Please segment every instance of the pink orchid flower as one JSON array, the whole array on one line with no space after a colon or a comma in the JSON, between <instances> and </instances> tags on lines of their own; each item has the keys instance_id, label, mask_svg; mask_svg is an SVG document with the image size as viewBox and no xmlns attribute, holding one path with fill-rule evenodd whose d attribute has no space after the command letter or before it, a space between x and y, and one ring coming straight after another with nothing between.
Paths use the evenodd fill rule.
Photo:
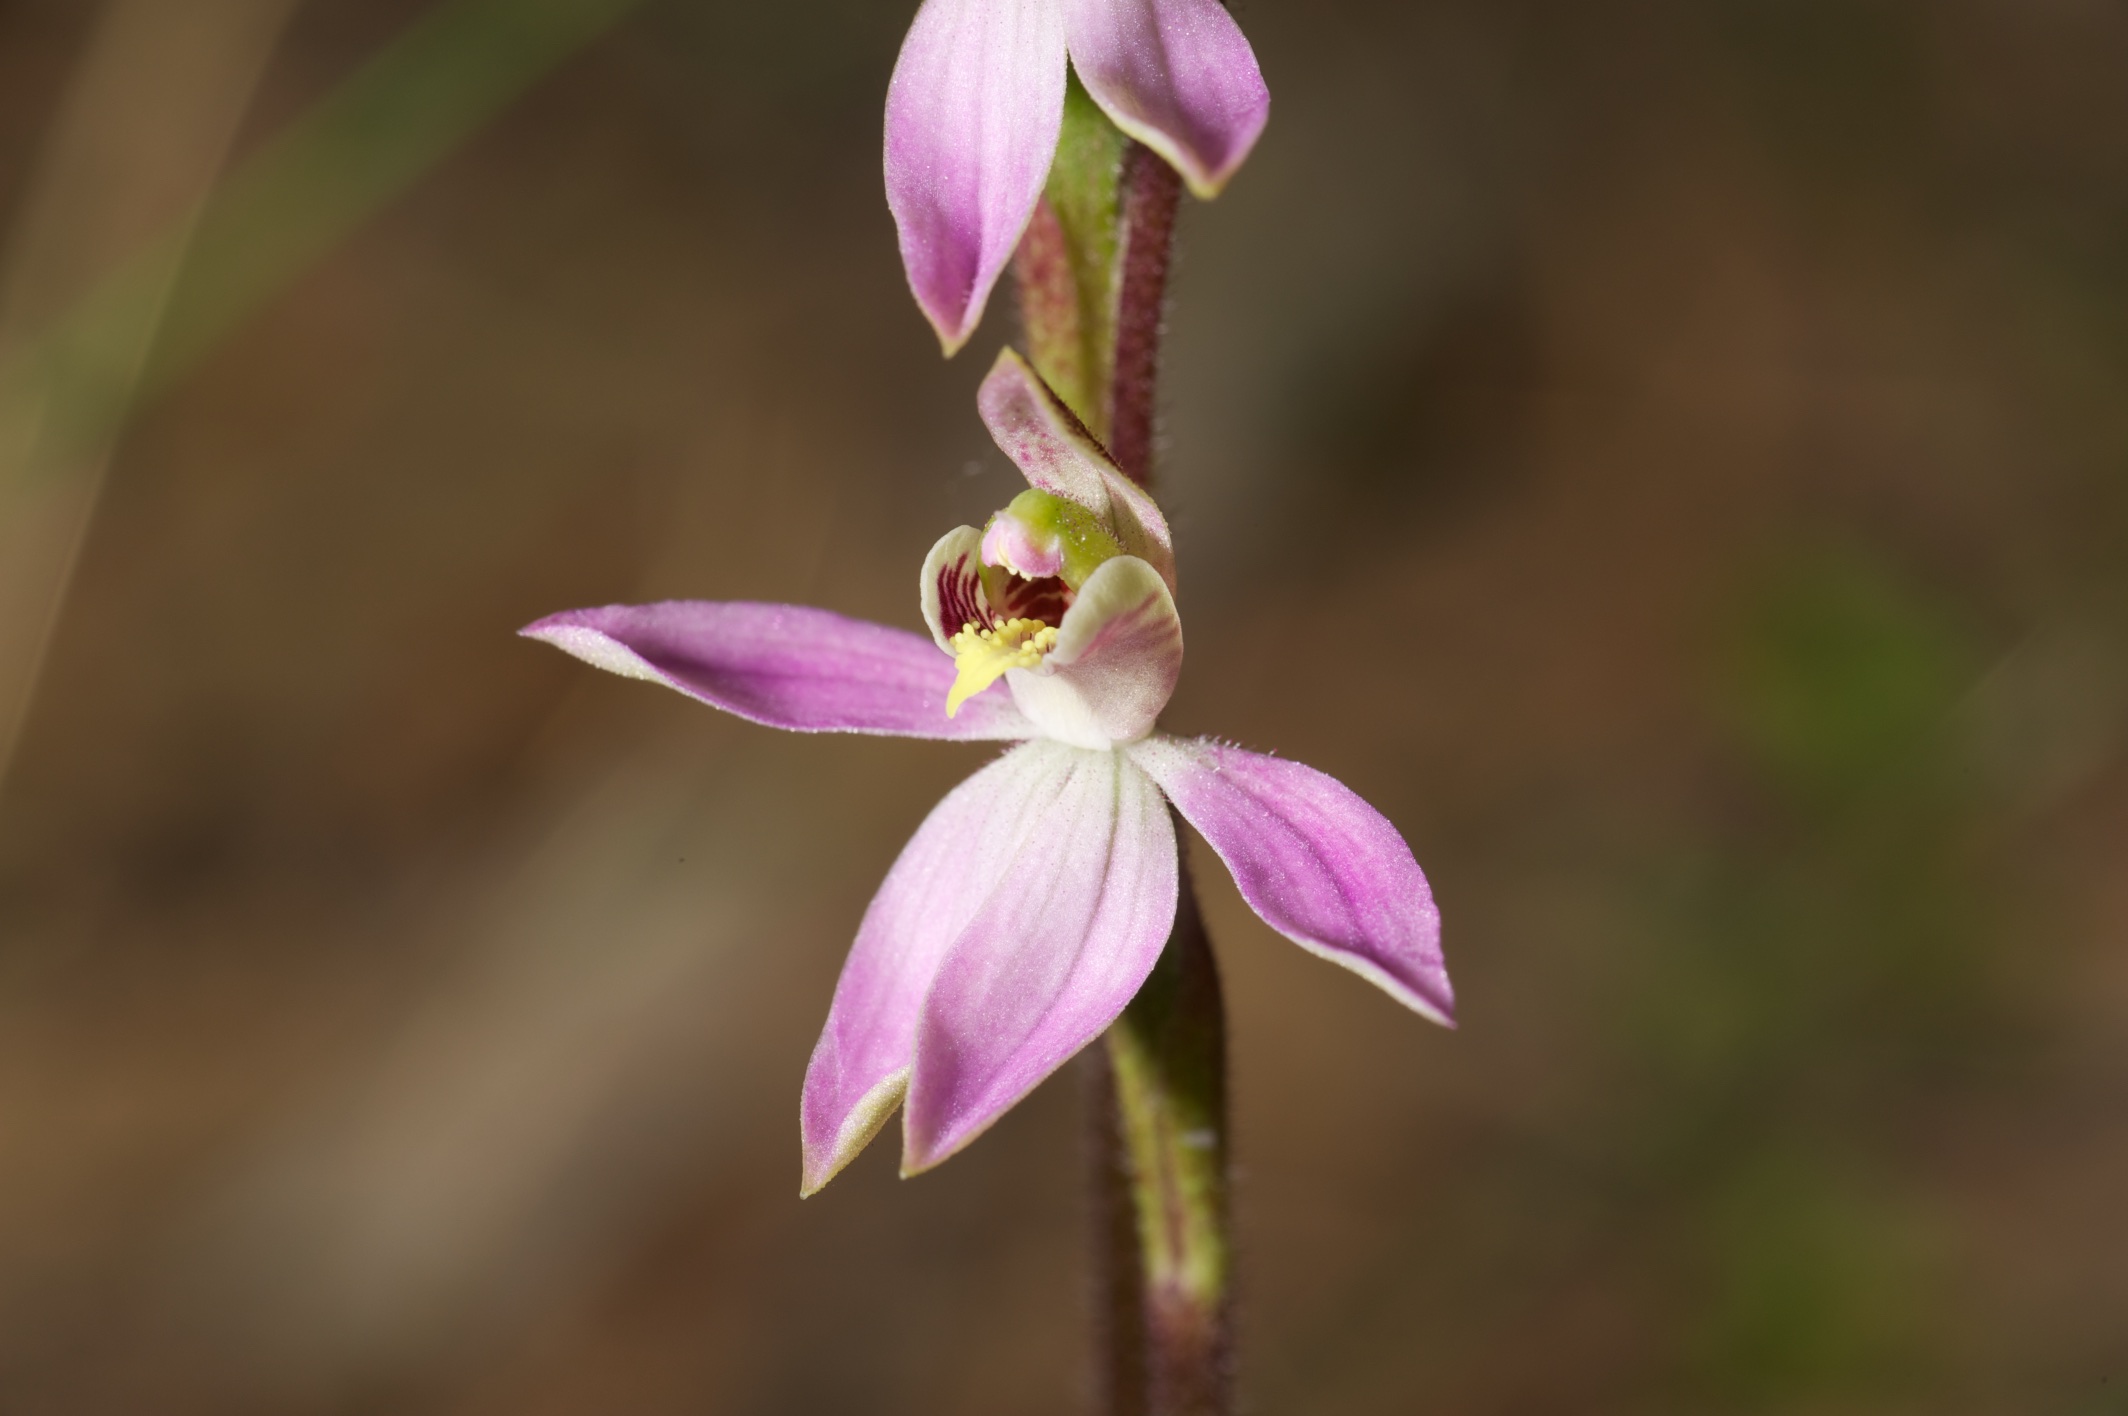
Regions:
<instances>
[{"instance_id":1,"label":"pink orchid flower","mask_svg":"<svg viewBox=\"0 0 2128 1416\"><path fill-rule=\"evenodd\" d=\"M1151 497L1128 480L1032 371L1007 349L979 393L983 419L1031 484L983 530L961 526L938 541L923 566L919 595L930 638L804 606L680 601L563 612L522 630L603 669L663 684L757 723L786 729L1019 742L941 801L905 848L865 913L802 1092L803 1194L823 1186L903 1107L904 1175L952 1156L1112 1023L1146 980L1168 937L1177 907L1178 856L1169 803L1205 837L1259 917L1304 948L1367 978L1422 1015L1449 1024L1454 1000L1439 948L1439 912L1413 855L1390 822L1336 780L1297 763L1154 730L1178 677L1183 650L1168 526Z\"/></svg>"},{"instance_id":2,"label":"pink orchid flower","mask_svg":"<svg viewBox=\"0 0 2128 1416\"><path fill-rule=\"evenodd\" d=\"M924 0L905 40L890 83L885 128L885 183L911 288L949 356L969 338L1039 199L1057 146L1066 89L1067 56L1091 97L1117 126L1167 160L1202 198L1214 196L1248 154L1268 118L1269 94L1248 41L1219 0Z\"/></svg>"}]
</instances>

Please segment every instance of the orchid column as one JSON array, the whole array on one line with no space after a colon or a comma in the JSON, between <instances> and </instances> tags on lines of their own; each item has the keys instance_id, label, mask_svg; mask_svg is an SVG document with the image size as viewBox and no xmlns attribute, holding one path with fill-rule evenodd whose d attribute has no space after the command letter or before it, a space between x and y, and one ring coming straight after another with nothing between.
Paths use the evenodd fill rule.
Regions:
<instances>
[{"instance_id":1,"label":"orchid column","mask_svg":"<svg viewBox=\"0 0 2128 1416\"><path fill-rule=\"evenodd\" d=\"M1268 95L1245 38L1216 0L1069 0L1062 4L927 0L904 47L889 97L886 163L889 193L913 290L950 354L968 336L1016 238L1015 270L1027 351L1036 370L1138 485L1150 487L1159 335L1181 177L1202 197L1213 196L1251 148L1268 114ZM1154 974L1088 1059L1104 1406L1116 1416L1227 1411L1231 1366L1224 1019L1218 974L1186 872L1173 931Z\"/></svg>"}]
</instances>

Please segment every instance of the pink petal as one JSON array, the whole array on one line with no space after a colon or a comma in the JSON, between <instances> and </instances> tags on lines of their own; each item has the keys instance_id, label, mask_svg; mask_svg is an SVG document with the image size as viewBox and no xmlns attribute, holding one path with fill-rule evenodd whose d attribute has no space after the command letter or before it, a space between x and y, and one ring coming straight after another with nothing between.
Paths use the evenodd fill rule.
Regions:
<instances>
[{"instance_id":1,"label":"pink petal","mask_svg":"<svg viewBox=\"0 0 2128 1416\"><path fill-rule=\"evenodd\" d=\"M1002 351L978 393L978 410L1000 448L1015 462L1032 486L1086 506L1115 537L1126 552L1150 563L1171 588L1175 585L1174 555L1168 526L1156 502L1117 468L1106 452L1032 368L1009 347Z\"/></svg>"},{"instance_id":2,"label":"pink petal","mask_svg":"<svg viewBox=\"0 0 2128 1416\"><path fill-rule=\"evenodd\" d=\"M672 601L569 611L543 619L519 631L615 673L660 683L759 724L798 731L844 731L942 739L1018 739L1035 734L1006 692L993 688L970 699L953 720L945 716L945 697L955 675L953 662L922 636L809 607L741 602Z\"/></svg>"},{"instance_id":3,"label":"pink petal","mask_svg":"<svg viewBox=\"0 0 2128 1416\"><path fill-rule=\"evenodd\" d=\"M1268 118L1269 94L1249 43L1220 0L1062 0L1071 61L1092 97L1121 129L1168 159L1200 198L1212 198L1247 156Z\"/></svg>"},{"instance_id":4,"label":"pink petal","mask_svg":"<svg viewBox=\"0 0 2128 1416\"><path fill-rule=\"evenodd\" d=\"M913 292L950 356L973 333L993 285L1010 258L1045 183L1058 138L1066 80L1064 30L1055 0L925 0L906 37L890 83L886 110L885 171L888 202L898 227L901 253Z\"/></svg>"},{"instance_id":5,"label":"pink petal","mask_svg":"<svg viewBox=\"0 0 2128 1416\"><path fill-rule=\"evenodd\" d=\"M935 807L901 854L870 904L840 978L825 1028L811 1058L802 1094L803 1194L818 1190L868 1143L903 1098L921 1011L942 957L995 889L1027 840L1028 832L1071 768L1066 750L1035 742L1013 750L961 784Z\"/></svg>"},{"instance_id":6,"label":"pink petal","mask_svg":"<svg viewBox=\"0 0 2128 1416\"><path fill-rule=\"evenodd\" d=\"M1038 669L1009 671L1007 681L1024 716L1045 736L1089 749L1145 738L1174 691L1182 665L1183 643L1179 618L1167 586L1147 563L1133 556L1117 556L1100 565L1083 586L1061 622L1057 643Z\"/></svg>"},{"instance_id":7,"label":"pink petal","mask_svg":"<svg viewBox=\"0 0 2128 1416\"><path fill-rule=\"evenodd\" d=\"M1153 967L1173 923L1177 896L1177 862L1171 817L1155 786L1122 755L1046 745L1021 750L1052 752L1065 767L1052 791L1031 814L1020 848L997 887L961 933L940 965L923 1011L905 1114L904 1174L927 1169L963 1147L1118 1017Z\"/></svg>"},{"instance_id":8,"label":"pink petal","mask_svg":"<svg viewBox=\"0 0 2128 1416\"><path fill-rule=\"evenodd\" d=\"M1406 844L1391 823L1337 780L1303 765L1201 740L1154 737L1128 748L1131 758L1148 773L1226 863L1247 903L1272 927L1312 952L1361 974L1427 1017L1452 1026L1453 996L1439 944L1439 914L1426 881Z\"/></svg>"}]
</instances>

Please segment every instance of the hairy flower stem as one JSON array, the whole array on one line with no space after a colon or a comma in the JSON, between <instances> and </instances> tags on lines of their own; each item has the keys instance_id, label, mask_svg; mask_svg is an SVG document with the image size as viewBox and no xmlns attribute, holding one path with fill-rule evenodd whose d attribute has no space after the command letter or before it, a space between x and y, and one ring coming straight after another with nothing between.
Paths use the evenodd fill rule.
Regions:
<instances>
[{"instance_id":1,"label":"hairy flower stem","mask_svg":"<svg viewBox=\"0 0 2128 1416\"><path fill-rule=\"evenodd\" d=\"M1173 932L1152 977L1088 1059L1103 1407L1112 1416L1224 1416L1230 1405L1230 1324L1224 1023L1218 974L1186 871ZM1073 78L1066 104L1062 136L1047 188L1016 256L1015 271L1030 360L1132 478L1144 486L1151 477L1157 362L1179 181L1167 163L1111 126Z\"/></svg>"},{"instance_id":2,"label":"hairy flower stem","mask_svg":"<svg viewBox=\"0 0 2128 1416\"><path fill-rule=\"evenodd\" d=\"M1115 344L1110 383L1108 445L1119 466L1142 486L1149 483L1152 462L1157 362L1180 181L1173 168L1146 148L1133 142L1125 155L1122 185L1125 196Z\"/></svg>"},{"instance_id":3,"label":"hairy flower stem","mask_svg":"<svg viewBox=\"0 0 2128 1416\"><path fill-rule=\"evenodd\" d=\"M1089 1060L1094 1185L1100 1257L1099 1291L1107 1301L1100 1386L1111 1416L1219 1416L1228 1411L1231 1368L1224 1025L1219 977L1186 874L1174 930L1153 974Z\"/></svg>"}]
</instances>

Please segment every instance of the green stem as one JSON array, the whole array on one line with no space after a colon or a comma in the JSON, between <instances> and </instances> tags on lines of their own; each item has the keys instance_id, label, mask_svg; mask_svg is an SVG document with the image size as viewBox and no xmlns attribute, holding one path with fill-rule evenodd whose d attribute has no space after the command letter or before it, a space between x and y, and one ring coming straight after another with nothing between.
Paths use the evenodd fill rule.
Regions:
<instances>
[{"instance_id":1,"label":"green stem","mask_svg":"<svg viewBox=\"0 0 2128 1416\"><path fill-rule=\"evenodd\" d=\"M1187 872L1183 874L1174 929L1152 976L1088 1061L1101 1344L1100 1385L1109 1416L1222 1416L1230 1409L1231 1363L1224 1028L1219 978ZM1067 100L1062 138L1043 201L1022 241L1015 267L1029 356L1038 371L1141 486L1150 483L1158 349L1179 183L1168 164L1112 127L1073 78Z\"/></svg>"},{"instance_id":2,"label":"green stem","mask_svg":"<svg viewBox=\"0 0 2128 1416\"><path fill-rule=\"evenodd\" d=\"M1111 1416L1221 1416L1230 1409L1231 1361L1224 1022L1219 978L1190 883L1185 876L1172 935L1151 977L1090 1058L1095 1196L1103 1262L1099 1288L1107 1300L1101 1383Z\"/></svg>"}]
</instances>

